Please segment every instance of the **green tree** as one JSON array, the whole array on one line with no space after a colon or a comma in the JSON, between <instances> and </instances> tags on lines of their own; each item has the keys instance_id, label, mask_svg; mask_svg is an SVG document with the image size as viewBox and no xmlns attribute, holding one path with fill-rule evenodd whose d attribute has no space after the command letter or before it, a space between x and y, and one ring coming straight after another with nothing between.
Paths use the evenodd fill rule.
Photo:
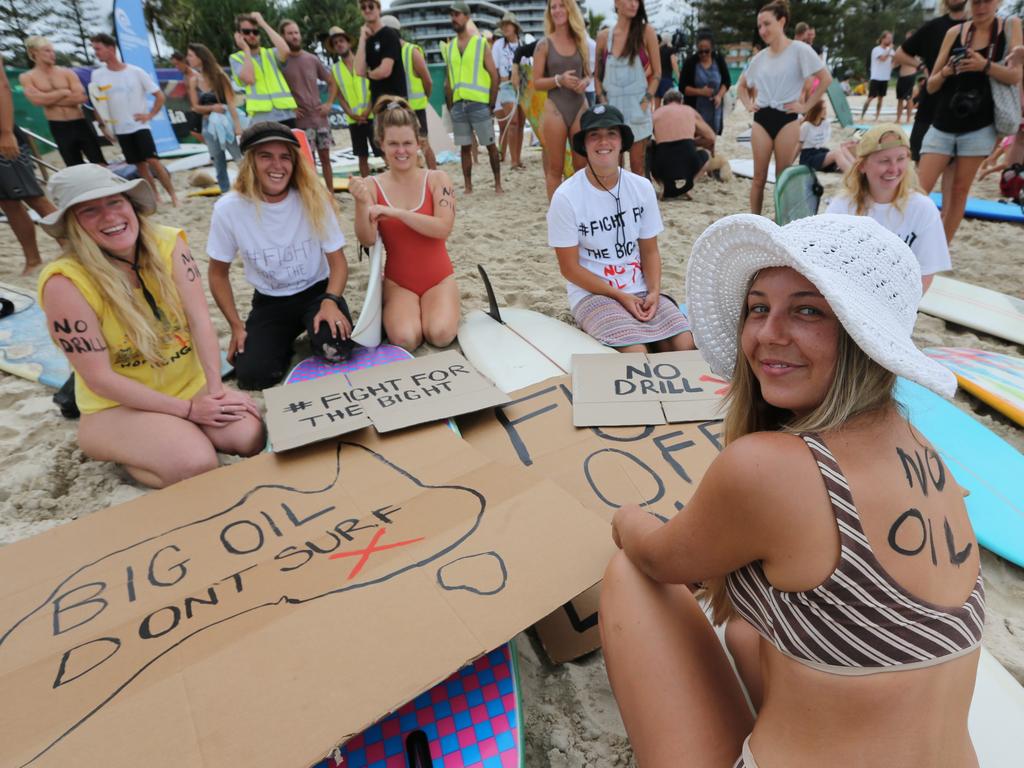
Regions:
<instances>
[{"instance_id":1,"label":"green tree","mask_svg":"<svg viewBox=\"0 0 1024 768\"><path fill-rule=\"evenodd\" d=\"M90 62L92 55L89 39L93 34L102 31L110 32L110 25L106 21L95 0L59 0L50 4L50 13L47 20L52 30L52 38L55 45L61 43L72 48L72 54L82 63Z\"/></svg>"},{"instance_id":2,"label":"green tree","mask_svg":"<svg viewBox=\"0 0 1024 768\"><path fill-rule=\"evenodd\" d=\"M42 18L48 14L49 9L43 3L32 0L0 0L0 49L3 53L5 64L12 67L31 67L23 41L30 35L44 33L46 25Z\"/></svg>"},{"instance_id":3,"label":"green tree","mask_svg":"<svg viewBox=\"0 0 1024 768\"><path fill-rule=\"evenodd\" d=\"M189 43L201 43L209 47L219 62L226 64L229 56L237 50L234 40L236 15L258 10L272 24L276 24L282 17L280 11L266 0L187 0L163 0L160 23L166 40L175 49L183 51Z\"/></svg>"},{"instance_id":4,"label":"green tree","mask_svg":"<svg viewBox=\"0 0 1024 768\"><path fill-rule=\"evenodd\" d=\"M925 19L924 12L918 0L842 0L838 6L839 28L840 32L829 59L861 76L867 76L871 51L884 31L891 31L897 45L902 41L906 32L920 26Z\"/></svg>"},{"instance_id":5,"label":"green tree","mask_svg":"<svg viewBox=\"0 0 1024 768\"><path fill-rule=\"evenodd\" d=\"M606 18L605 14L595 13L591 10L588 10L586 20L588 31L591 38L596 40L599 31Z\"/></svg>"},{"instance_id":6,"label":"green tree","mask_svg":"<svg viewBox=\"0 0 1024 768\"><path fill-rule=\"evenodd\" d=\"M296 0L286 7L284 16L295 20L302 30L304 45L309 51L316 51L318 45L325 46L327 33L330 27L339 26L346 30L356 41L359 36L359 30L363 23L362 16L358 9L356 0Z\"/></svg>"}]
</instances>

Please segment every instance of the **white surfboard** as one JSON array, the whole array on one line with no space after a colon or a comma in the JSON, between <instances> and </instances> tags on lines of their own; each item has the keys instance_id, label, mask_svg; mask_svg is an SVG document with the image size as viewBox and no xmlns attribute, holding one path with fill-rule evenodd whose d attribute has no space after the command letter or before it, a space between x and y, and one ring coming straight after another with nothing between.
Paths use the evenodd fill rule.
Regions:
<instances>
[{"instance_id":1,"label":"white surfboard","mask_svg":"<svg viewBox=\"0 0 1024 768\"><path fill-rule=\"evenodd\" d=\"M1020 344L1024 344L1024 300L981 287L938 275L924 296L919 306L919 311Z\"/></svg>"},{"instance_id":2,"label":"white surfboard","mask_svg":"<svg viewBox=\"0 0 1024 768\"><path fill-rule=\"evenodd\" d=\"M754 162L752 158L734 158L729 160L730 167L735 175L747 178L753 178L754 174ZM775 184L776 179L774 161L769 164L767 183Z\"/></svg>"},{"instance_id":3,"label":"white surfboard","mask_svg":"<svg viewBox=\"0 0 1024 768\"><path fill-rule=\"evenodd\" d=\"M369 262L369 273L367 289L363 304L357 321L352 333L353 341L363 347L376 347L381 344L382 336L383 257L383 244L379 236L371 251Z\"/></svg>"},{"instance_id":4,"label":"white surfboard","mask_svg":"<svg viewBox=\"0 0 1024 768\"><path fill-rule=\"evenodd\" d=\"M208 150L203 147L200 151L177 157L165 163L165 167L169 173L179 172L207 166L212 166L213 162Z\"/></svg>"},{"instance_id":5,"label":"white surfboard","mask_svg":"<svg viewBox=\"0 0 1024 768\"><path fill-rule=\"evenodd\" d=\"M101 89L97 83L90 82L88 89L90 101L97 116L106 124L110 124L110 116L109 103L106 95L103 89Z\"/></svg>"}]
</instances>

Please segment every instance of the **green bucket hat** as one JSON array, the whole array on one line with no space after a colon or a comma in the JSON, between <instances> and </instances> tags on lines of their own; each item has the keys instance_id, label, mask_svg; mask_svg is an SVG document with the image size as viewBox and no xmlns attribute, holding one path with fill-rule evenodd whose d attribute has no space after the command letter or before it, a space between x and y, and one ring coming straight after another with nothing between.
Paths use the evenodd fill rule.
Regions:
<instances>
[{"instance_id":1,"label":"green bucket hat","mask_svg":"<svg viewBox=\"0 0 1024 768\"><path fill-rule=\"evenodd\" d=\"M626 123L622 114L616 107L604 104L597 104L586 111L581 118L580 129L572 136L572 148L579 155L586 156L585 139L587 133L593 130L607 128L618 128L622 141L622 152L628 151L634 142L634 136L630 126Z\"/></svg>"}]
</instances>

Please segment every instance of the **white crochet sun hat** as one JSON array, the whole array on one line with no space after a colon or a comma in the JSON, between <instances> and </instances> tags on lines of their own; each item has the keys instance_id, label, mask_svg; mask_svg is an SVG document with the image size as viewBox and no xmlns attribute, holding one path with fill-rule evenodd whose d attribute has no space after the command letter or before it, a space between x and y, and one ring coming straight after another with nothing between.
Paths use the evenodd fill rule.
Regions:
<instances>
[{"instance_id":1,"label":"white crochet sun hat","mask_svg":"<svg viewBox=\"0 0 1024 768\"><path fill-rule=\"evenodd\" d=\"M695 241L687 268L686 295L695 343L714 372L731 379L737 357L737 337L741 314L752 277L762 268L791 267L812 282L831 307L847 333L868 356L888 370L920 384L950 399L958 386L952 372L926 356L913 344L912 334L922 293L920 267L912 251L902 240L869 217L824 215L802 218L781 227L765 217L739 213L716 221Z\"/></svg>"}]
</instances>

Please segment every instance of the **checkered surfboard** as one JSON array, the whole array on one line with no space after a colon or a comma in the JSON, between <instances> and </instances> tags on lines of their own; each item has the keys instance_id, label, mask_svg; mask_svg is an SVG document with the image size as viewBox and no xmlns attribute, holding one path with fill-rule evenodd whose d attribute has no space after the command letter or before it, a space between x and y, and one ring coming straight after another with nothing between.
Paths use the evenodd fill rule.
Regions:
<instances>
[{"instance_id":1,"label":"checkered surfboard","mask_svg":"<svg viewBox=\"0 0 1024 768\"><path fill-rule=\"evenodd\" d=\"M339 760L330 759L319 762L314 768L407 768L406 739L416 730L422 731L427 739L434 768L522 768L519 679L515 644L510 642L481 657L371 726L339 748ZM294 383L408 359L413 356L401 348L389 345L373 348L357 347L346 361L334 364L313 356L302 361L290 372L286 383Z\"/></svg>"},{"instance_id":2,"label":"checkered surfboard","mask_svg":"<svg viewBox=\"0 0 1024 768\"><path fill-rule=\"evenodd\" d=\"M514 643L508 643L483 656L364 731L340 748L340 760L328 759L314 768L406 768L406 738L418 729L426 735L434 768L521 768L523 763L520 744L518 675Z\"/></svg>"}]
</instances>

